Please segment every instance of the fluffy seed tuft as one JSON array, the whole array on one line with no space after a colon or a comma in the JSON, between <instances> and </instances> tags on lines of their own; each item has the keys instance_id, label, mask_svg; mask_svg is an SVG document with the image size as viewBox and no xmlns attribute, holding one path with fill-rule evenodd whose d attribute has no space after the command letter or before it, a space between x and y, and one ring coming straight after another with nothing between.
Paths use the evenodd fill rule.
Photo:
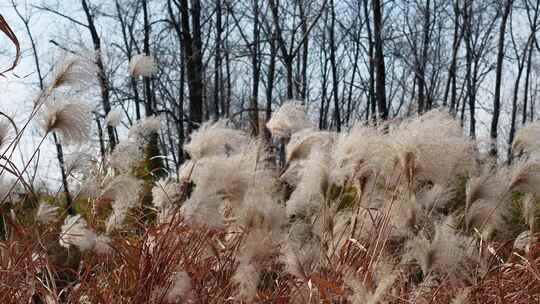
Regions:
<instances>
[{"instance_id":1,"label":"fluffy seed tuft","mask_svg":"<svg viewBox=\"0 0 540 304\"><path fill-rule=\"evenodd\" d=\"M63 143L70 144L77 144L82 143L88 140L90 136L91 124L90 117L91 111L89 106L82 102L76 101L69 101L51 104L47 109L42 118L42 127L45 134L56 132L61 136Z\"/></svg>"},{"instance_id":2,"label":"fluffy seed tuft","mask_svg":"<svg viewBox=\"0 0 540 304\"><path fill-rule=\"evenodd\" d=\"M129 74L133 77L137 77L141 76L146 77L151 77L157 73L157 64L154 57L142 54L137 54L132 57L129 64Z\"/></svg>"}]
</instances>

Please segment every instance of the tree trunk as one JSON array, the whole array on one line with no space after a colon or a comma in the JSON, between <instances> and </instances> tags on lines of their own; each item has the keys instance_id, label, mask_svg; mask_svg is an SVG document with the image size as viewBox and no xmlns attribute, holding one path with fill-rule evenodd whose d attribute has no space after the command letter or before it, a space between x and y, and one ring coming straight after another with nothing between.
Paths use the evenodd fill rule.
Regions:
<instances>
[{"instance_id":1,"label":"tree trunk","mask_svg":"<svg viewBox=\"0 0 540 304\"><path fill-rule=\"evenodd\" d=\"M191 6L189 6L188 0L180 0L180 6L182 30L182 42L186 59L186 66L188 82L189 98L189 125L188 132L190 133L199 127L203 119L203 96L204 92L203 77L202 48L200 12L201 14L201 4L200 0L191 0ZM191 26L190 23L190 11L191 13Z\"/></svg>"},{"instance_id":2,"label":"tree trunk","mask_svg":"<svg viewBox=\"0 0 540 304\"><path fill-rule=\"evenodd\" d=\"M386 102L385 73L385 66L383 48L382 26L383 26L381 0L372 0L374 31L375 65L376 76L375 83L375 89L378 111L378 115L382 120L386 120L388 117L388 111Z\"/></svg>"},{"instance_id":3,"label":"tree trunk","mask_svg":"<svg viewBox=\"0 0 540 304\"><path fill-rule=\"evenodd\" d=\"M532 45L529 49L527 57L527 64L525 81L525 85L523 95L523 103L522 120L522 124L525 124L527 120L527 114L528 100L529 92L530 80L530 76L532 68L532 53L533 49ZM533 35L533 40L534 42L535 38Z\"/></svg>"},{"instance_id":4,"label":"tree trunk","mask_svg":"<svg viewBox=\"0 0 540 304\"><path fill-rule=\"evenodd\" d=\"M502 74L504 59L504 46L506 27L512 4L512 0L506 0L502 9L502 17L500 27L499 35L497 59L496 70L496 76L494 92L493 113L490 132L490 140L491 138L490 146L489 155L496 159L497 159L497 153L498 125L500 113L500 100L502 81Z\"/></svg>"},{"instance_id":5,"label":"tree trunk","mask_svg":"<svg viewBox=\"0 0 540 304\"><path fill-rule=\"evenodd\" d=\"M277 51L275 33L272 33L272 37L270 37L270 60L268 68L267 76L266 97L266 115L265 120L268 121L271 119L272 113L272 107L273 95L274 83L275 73L276 61Z\"/></svg>"},{"instance_id":6,"label":"tree trunk","mask_svg":"<svg viewBox=\"0 0 540 304\"><path fill-rule=\"evenodd\" d=\"M180 46L180 78L179 83L178 102L176 106L177 124L178 142L177 153L177 157L178 165L183 164L185 158L184 153L183 147L185 139L184 124L184 102L185 80L185 59L184 47ZM171 4L172 0L168 0L167 5L170 20L174 27L177 36L179 41L182 42L182 31L180 23L176 18Z\"/></svg>"},{"instance_id":7,"label":"tree trunk","mask_svg":"<svg viewBox=\"0 0 540 304\"><path fill-rule=\"evenodd\" d=\"M364 0L363 3L364 13L366 20L366 25L368 45L369 75L369 84L367 106L370 109L372 121L376 122L377 117L376 110L375 87L375 71L374 48L374 44L372 36L371 22L369 16L368 0Z\"/></svg>"},{"instance_id":8,"label":"tree trunk","mask_svg":"<svg viewBox=\"0 0 540 304\"><path fill-rule=\"evenodd\" d=\"M98 71L98 78L100 86L102 104L104 111L105 117L111 111L111 107L109 95L109 88L104 65L102 60L101 49L101 41L94 23L94 18L86 0L82 0L82 4L87 20L88 24L88 28L90 32L92 39L94 47L95 55L95 61ZM109 141L110 150L113 151L116 145L116 141L113 127L107 125L107 130Z\"/></svg>"},{"instance_id":9,"label":"tree trunk","mask_svg":"<svg viewBox=\"0 0 540 304\"><path fill-rule=\"evenodd\" d=\"M473 59L472 38L472 24L471 17L472 11L472 0L466 0L464 6L464 33L466 45L466 79L465 79L467 86L467 98L469 109L470 118L469 135L474 139L476 135L475 124L476 126L475 115L475 86L472 79L473 75L472 70ZM461 119L463 124L464 119L465 105L467 102L464 101L462 107Z\"/></svg>"},{"instance_id":10,"label":"tree trunk","mask_svg":"<svg viewBox=\"0 0 540 304\"><path fill-rule=\"evenodd\" d=\"M448 103L448 96L450 92L450 113L455 116L456 110L456 79L457 57L459 49L461 44L463 31L460 31L460 26L459 21L460 9L459 0L454 0L454 19L455 17L452 49L452 57L448 73L448 80L446 84L445 91L443 99L443 104L445 107Z\"/></svg>"},{"instance_id":11,"label":"tree trunk","mask_svg":"<svg viewBox=\"0 0 540 304\"><path fill-rule=\"evenodd\" d=\"M256 135L259 133L259 120L258 97L259 93L260 71L259 48L259 31L260 33L259 24L259 4L258 0L254 0L254 13L253 36L252 55L252 91L250 103L250 112L253 134Z\"/></svg>"},{"instance_id":12,"label":"tree trunk","mask_svg":"<svg viewBox=\"0 0 540 304\"><path fill-rule=\"evenodd\" d=\"M215 0L216 10L215 12L216 16L216 41L214 63L214 88L213 97L214 119L216 120L220 117L220 113L219 109L221 101L220 96L222 86L221 79L221 61L222 63L221 54L221 36L223 31L222 24L222 8L221 6L222 0Z\"/></svg>"},{"instance_id":13,"label":"tree trunk","mask_svg":"<svg viewBox=\"0 0 540 304\"><path fill-rule=\"evenodd\" d=\"M424 16L423 32L422 45L422 54L420 58L416 64L417 66L415 74L417 79L418 93L418 113L421 114L425 111L431 108L429 102L426 102L426 85L425 72L430 39L430 0L426 0L426 6Z\"/></svg>"},{"instance_id":14,"label":"tree trunk","mask_svg":"<svg viewBox=\"0 0 540 304\"><path fill-rule=\"evenodd\" d=\"M301 78L301 84L300 97L304 102L307 98L308 87L307 82L307 74L309 51L309 45L308 28L307 19L305 13L305 9L303 1L299 1L299 6L301 21L300 19L301 25L302 35L306 38L303 43L302 57Z\"/></svg>"},{"instance_id":15,"label":"tree trunk","mask_svg":"<svg viewBox=\"0 0 540 304\"><path fill-rule=\"evenodd\" d=\"M145 90L145 105L146 117L149 117L155 114L154 103L154 96L153 91L151 88L151 77L143 77L144 86ZM150 28L147 3L148 0L143 0L143 4L142 6L143 10L144 28L144 35L143 50L146 56L150 56L150 46L149 42L150 36Z\"/></svg>"},{"instance_id":16,"label":"tree trunk","mask_svg":"<svg viewBox=\"0 0 540 304\"><path fill-rule=\"evenodd\" d=\"M516 131L518 105L517 104L518 100L519 88L523 70L524 70L527 51L528 47L532 47L531 43L535 34L536 33L532 32L529 37L522 54L521 59L517 55L518 65L518 73L514 84L514 88L512 102L511 118L509 136L508 140L507 157L507 163L511 165L513 158L512 145ZM516 54L518 53L516 50Z\"/></svg>"},{"instance_id":17,"label":"tree trunk","mask_svg":"<svg viewBox=\"0 0 540 304\"><path fill-rule=\"evenodd\" d=\"M151 135L145 148L146 150L146 161L148 165L148 171L154 174L151 176L162 176L164 171L162 171L164 165L163 158L157 157L160 155L159 140L159 135L157 132ZM145 103L146 117L154 116L156 112L155 101L155 95L151 85L152 80L151 77L143 77L146 99ZM144 44L143 46L145 55L150 57L150 26L147 3L148 0L143 0L144 35ZM162 152L165 154L165 150Z\"/></svg>"},{"instance_id":18,"label":"tree trunk","mask_svg":"<svg viewBox=\"0 0 540 304\"><path fill-rule=\"evenodd\" d=\"M335 20L336 18L335 13L334 0L330 0L331 19L329 33L330 61L331 65L332 77L333 95L334 107L334 113L333 117L335 122L337 132L341 132L341 117L340 112L338 90L339 82L337 69L337 65L335 51L336 47L335 42Z\"/></svg>"},{"instance_id":19,"label":"tree trunk","mask_svg":"<svg viewBox=\"0 0 540 304\"><path fill-rule=\"evenodd\" d=\"M355 78L357 71L360 52L360 47L358 42L355 47L354 60L353 65L353 69L350 81L347 100L347 109L346 116L345 120L347 124L350 124L350 120L352 112L353 112L352 105L352 100L354 84L356 79Z\"/></svg>"}]
</instances>

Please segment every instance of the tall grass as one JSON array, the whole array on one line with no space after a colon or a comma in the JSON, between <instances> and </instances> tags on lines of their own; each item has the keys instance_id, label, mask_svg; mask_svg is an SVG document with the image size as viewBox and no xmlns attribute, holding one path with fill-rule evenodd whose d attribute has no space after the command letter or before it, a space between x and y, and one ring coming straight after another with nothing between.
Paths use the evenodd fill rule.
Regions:
<instances>
[{"instance_id":1,"label":"tall grass","mask_svg":"<svg viewBox=\"0 0 540 304\"><path fill-rule=\"evenodd\" d=\"M446 303L535 303L540 301L540 265L537 212L540 195L540 168L537 123L520 130L513 147L517 154L512 165L499 165L482 154L447 113L437 109L424 115L373 127L360 124L341 134L317 131L300 105L288 101L266 125L276 141L287 142L284 167L280 167L267 140L252 137L224 121L204 123L183 149L191 156L178 171L178 176L158 180L148 169L147 145L160 126L159 118L151 117L136 123L114 151L104 159L90 159L76 170L81 184L73 199L75 215L66 215L63 197L35 187L24 175L34 156L20 170L8 159L27 126L35 117L40 117L44 138L56 131L66 143L79 143L89 138L88 108L77 101L52 102L59 89L80 84L71 77L93 70L83 61L73 59L61 65L50 86L39 95L36 106L24 127L8 130L12 125L1 123L3 174L13 174L18 182L6 188L3 194L0 252L0 303ZM142 57L132 64L132 73L143 76L152 71L152 60ZM108 125L118 126L119 116L108 117Z\"/></svg>"}]
</instances>

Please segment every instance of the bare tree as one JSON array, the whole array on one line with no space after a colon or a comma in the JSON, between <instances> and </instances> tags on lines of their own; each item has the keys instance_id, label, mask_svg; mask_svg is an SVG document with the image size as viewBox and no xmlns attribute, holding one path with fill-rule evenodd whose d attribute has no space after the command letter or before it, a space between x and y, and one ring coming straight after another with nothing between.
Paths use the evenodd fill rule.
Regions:
<instances>
[{"instance_id":1,"label":"bare tree","mask_svg":"<svg viewBox=\"0 0 540 304\"><path fill-rule=\"evenodd\" d=\"M172 0L180 13L183 51L186 58L186 71L188 80L189 100L189 124L188 133L199 127L203 120L203 96L204 92L203 75L202 49L201 24L201 4L200 0Z\"/></svg>"},{"instance_id":2,"label":"bare tree","mask_svg":"<svg viewBox=\"0 0 540 304\"><path fill-rule=\"evenodd\" d=\"M109 92L109 86L103 61L101 51L101 40L97 31L94 21L94 16L88 4L87 0L80 0L88 23L87 27L91 35L92 41L94 46L95 56L95 62L98 69L98 78L101 92L102 104L105 116L111 111L111 106ZM115 132L113 126L107 126L107 130L109 141L110 150L114 150L116 143Z\"/></svg>"},{"instance_id":3,"label":"bare tree","mask_svg":"<svg viewBox=\"0 0 540 304\"><path fill-rule=\"evenodd\" d=\"M498 127L500 112L500 104L501 86L504 55L504 49L505 35L507 22L512 6L513 0L507 0L501 5L502 15L499 33L498 50L497 56L496 75L495 86L494 91L493 114L490 132L491 144L489 154L495 158L497 157L497 147L498 131Z\"/></svg>"},{"instance_id":4,"label":"bare tree","mask_svg":"<svg viewBox=\"0 0 540 304\"><path fill-rule=\"evenodd\" d=\"M375 53L374 62L376 74L375 83L375 92L377 103L379 117L385 121L388 117L388 110L386 100L386 76L383 46L383 31L382 8L380 0L373 0L372 2L374 33L374 45Z\"/></svg>"}]
</instances>

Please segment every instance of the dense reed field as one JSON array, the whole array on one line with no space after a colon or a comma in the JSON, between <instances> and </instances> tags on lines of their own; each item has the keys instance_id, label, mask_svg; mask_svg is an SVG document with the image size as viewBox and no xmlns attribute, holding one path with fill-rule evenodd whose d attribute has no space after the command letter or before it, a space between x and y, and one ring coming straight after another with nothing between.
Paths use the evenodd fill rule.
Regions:
<instances>
[{"instance_id":1,"label":"dense reed field","mask_svg":"<svg viewBox=\"0 0 540 304\"><path fill-rule=\"evenodd\" d=\"M418 117L371 126L359 124L341 133L317 131L301 104L287 100L266 125L270 133L256 138L227 121L207 122L194 132L184 148L189 157L174 177L159 172L159 158L149 156L149 146L160 128L160 117L150 117L134 124L115 149L103 159L86 155L78 157L75 163L66 162L67 171L79 182L70 206L62 195L33 184L25 174L32 159L21 169L9 161L23 133L33 122L40 122L44 139L54 133L65 142L79 144L90 138L90 108L78 100L56 100L59 89L82 86L94 71L81 59L73 58L60 65L48 87L37 97L27 123L18 127L6 116L0 126L3 165L2 174L16 179L2 188L2 223L0 247L0 303L453 303L538 303L540 299L540 243L537 236L540 193L540 124L534 123L520 129L512 146L515 153L512 164L498 164L485 155L481 143L471 141L444 109L434 110ZM118 126L120 116L113 112L106 119L108 126Z\"/></svg>"}]
</instances>

